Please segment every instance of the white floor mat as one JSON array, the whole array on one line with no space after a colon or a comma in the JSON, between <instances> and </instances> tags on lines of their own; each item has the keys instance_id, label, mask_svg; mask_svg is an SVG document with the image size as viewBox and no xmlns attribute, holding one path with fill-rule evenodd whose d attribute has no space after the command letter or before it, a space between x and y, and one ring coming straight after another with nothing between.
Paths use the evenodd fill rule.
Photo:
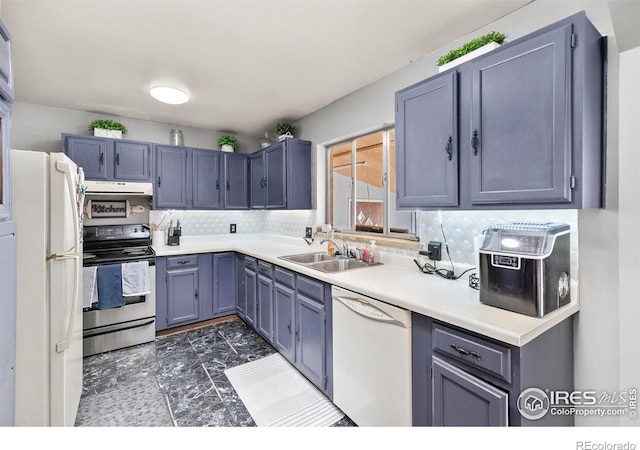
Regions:
<instances>
[{"instance_id":1,"label":"white floor mat","mask_svg":"<svg viewBox=\"0 0 640 450\"><path fill-rule=\"evenodd\" d=\"M225 374L228 378L256 423L257 427L279 427L294 426L298 427L313 426L319 427L332 425L341 419L344 415L330 400L279 354L275 353L267 357L225 370Z\"/></svg>"}]
</instances>

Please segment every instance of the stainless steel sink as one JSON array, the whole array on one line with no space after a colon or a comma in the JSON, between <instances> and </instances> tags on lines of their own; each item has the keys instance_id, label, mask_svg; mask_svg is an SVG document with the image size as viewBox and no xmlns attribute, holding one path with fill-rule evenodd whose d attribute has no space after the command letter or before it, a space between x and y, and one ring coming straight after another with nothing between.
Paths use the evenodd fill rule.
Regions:
<instances>
[{"instance_id":1,"label":"stainless steel sink","mask_svg":"<svg viewBox=\"0 0 640 450\"><path fill-rule=\"evenodd\" d=\"M371 265L365 262L353 259L341 258L335 260L329 261L325 261L312 264L309 264L309 267L325 272L337 272L359 268L370 267Z\"/></svg>"},{"instance_id":2,"label":"stainless steel sink","mask_svg":"<svg viewBox=\"0 0 640 450\"><path fill-rule=\"evenodd\" d=\"M302 264L306 264L337 259L340 257L330 255L326 253L308 253L304 254L300 254L284 256L280 257L282 259L293 262Z\"/></svg>"},{"instance_id":3,"label":"stainless steel sink","mask_svg":"<svg viewBox=\"0 0 640 450\"><path fill-rule=\"evenodd\" d=\"M321 271L331 273L338 272L360 268L370 267L375 265L379 265L382 263L369 264L365 262L345 257L346 256L335 256L324 253L308 253L306 254L302 254L281 256L280 259L296 263Z\"/></svg>"}]
</instances>

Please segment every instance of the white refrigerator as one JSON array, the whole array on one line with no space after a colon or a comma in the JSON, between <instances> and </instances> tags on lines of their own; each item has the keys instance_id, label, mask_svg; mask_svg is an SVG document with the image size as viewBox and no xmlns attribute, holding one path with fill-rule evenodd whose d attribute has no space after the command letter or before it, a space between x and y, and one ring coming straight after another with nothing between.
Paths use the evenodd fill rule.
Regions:
<instances>
[{"instance_id":1,"label":"white refrigerator","mask_svg":"<svg viewBox=\"0 0 640 450\"><path fill-rule=\"evenodd\" d=\"M62 153L52 153L12 150L12 213L17 225L17 303L15 426L74 426L82 389L83 354L82 341L82 213L84 190L83 170Z\"/></svg>"}]
</instances>

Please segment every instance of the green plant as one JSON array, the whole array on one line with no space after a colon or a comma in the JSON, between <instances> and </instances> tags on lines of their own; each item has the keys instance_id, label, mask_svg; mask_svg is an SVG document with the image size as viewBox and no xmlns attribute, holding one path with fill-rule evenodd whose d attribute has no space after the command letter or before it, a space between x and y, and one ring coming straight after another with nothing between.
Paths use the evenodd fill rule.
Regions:
<instances>
[{"instance_id":1,"label":"green plant","mask_svg":"<svg viewBox=\"0 0 640 450\"><path fill-rule=\"evenodd\" d=\"M89 125L88 130L90 131L96 128L111 130L117 130L122 131L123 135L127 133L127 128L122 124L113 120L101 119L97 119L92 121Z\"/></svg>"},{"instance_id":2,"label":"green plant","mask_svg":"<svg viewBox=\"0 0 640 450\"><path fill-rule=\"evenodd\" d=\"M483 46L491 42L495 42L499 44L503 44L506 35L495 31L475 39L465 44L459 48L451 51L438 59L438 66L441 66Z\"/></svg>"},{"instance_id":3,"label":"green plant","mask_svg":"<svg viewBox=\"0 0 640 450\"><path fill-rule=\"evenodd\" d=\"M238 142L236 138L232 136L228 135L222 135L218 140L218 144L220 148L224 145L230 145L235 150L237 150L238 146Z\"/></svg>"},{"instance_id":4,"label":"green plant","mask_svg":"<svg viewBox=\"0 0 640 450\"><path fill-rule=\"evenodd\" d=\"M288 133L289 133L293 136L295 133L295 127L289 123L285 122L278 122L276 126L275 131L277 135L284 135Z\"/></svg>"}]
</instances>

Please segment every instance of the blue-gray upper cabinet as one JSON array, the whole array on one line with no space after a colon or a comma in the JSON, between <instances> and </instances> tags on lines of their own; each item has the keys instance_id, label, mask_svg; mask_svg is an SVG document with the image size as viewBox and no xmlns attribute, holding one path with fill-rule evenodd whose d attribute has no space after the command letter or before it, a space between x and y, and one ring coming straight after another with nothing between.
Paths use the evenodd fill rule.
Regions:
<instances>
[{"instance_id":1,"label":"blue-gray upper cabinet","mask_svg":"<svg viewBox=\"0 0 640 450\"><path fill-rule=\"evenodd\" d=\"M184 147L180 147L157 145L155 151L156 164L153 203L154 208L187 209L190 204L190 199L188 186L190 180L189 175L188 158L189 154L188 149Z\"/></svg>"},{"instance_id":2,"label":"blue-gray upper cabinet","mask_svg":"<svg viewBox=\"0 0 640 450\"><path fill-rule=\"evenodd\" d=\"M250 202L251 208L262 209L312 209L311 186L311 142L297 139L286 139L251 155L250 160L250 166L251 197Z\"/></svg>"},{"instance_id":3,"label":"blue-gray upper cabinet","mask_svg":"<svg viewBox=\"0 0 640 450\"><path fill-rule=\"evenodd\" d=\"M224 152L224 169L223 208L228 209L249 209L249 169L248 156L244 154L230 153Z\"/></svg>"},{"instance_id":4,"label":"blue-gray upper cabinet","mask_svg":"<svg viewBox=\"0 0 640 450\"><path fill-rule=\"evenodd\" d=\"M84 169L86 179L91 180L150 182L152 174L152 143L146 142L67 134L62 134L62 151L78 165Z\"/></svg>"},{"instance_id":5,"label":"blue-gray upper cabinet","mask_svg":"<svg viewBox=\"0 0 640 450\"><path fill-rule=\"evenodd\" d=\"M407 88L396 93L396 145L398 149L396 164L398 174L397 195L397 207L409 209L426 206L458 206L458 144L457 131L458 127L457 72L453 71L427 80Z\"/></svg>"},{"instance_id":6,"label":"blue-gray upper cabinet","mask_svg":"<svg viewBox=\"0 0 640 450\"><path fill-rule=\"evenodd\" d=\"M471 146L471 200L472 204L491 203L524 203L531 202L570 203L572 199L571 180L572 173L570 120L572 72L571 43L573 24L567 24L521 42L472 63L472 99Z\"/></svg>"},{"instance_id":7,"label":"blue-gray upper cabinet","mask_svg":"<svg viewBox=\"0 0 640 450\"><path fill-rule=\"evenodd\" d=\"M156 145L155 153L156 163L154 195L154 208L193 209L220 209L220 160L222 152L211 150L174 146Z\"/></svg>"},{"instance_id":8,"label":"blue-gray upper cabinet","mask_svg":"<svg viewBox=\"0 0 640 450\"><path fill-rule=\"evenodd\" d=\"M192 171L193 177L191 185L192 187L192 195L191 208L196 209L219 209L221 206L220 197L220 190L221 186L220 177L220 172L221 152L198 149L192 149Z\"/></svg>"},{"instance_id":9,"label":"blue-gray upper cabinet","mask_svg":"<svg viewBox=\"0 0 640 450\"><path fill-rule=\"evenodd\" d=\"M606 58L606 41L581 12L502 46L495 50L397 93L397 172L399 209L428 209L435 208L484 209L597 208L603 206L604 166L604 69ZM451 175L443 166L442 155L448 160L451 149L451 163L458 157L457 203L451 183ZM446 84L447 96L428 90ZM451 122L454 130L450 146L447 140ZM453 113L453 122L443 120ZM456 116L459 141L456 146ZM421 98L428 92L432 98ZM427 118L434 123L425 124Z\"/></svg>"}]
</instances>

